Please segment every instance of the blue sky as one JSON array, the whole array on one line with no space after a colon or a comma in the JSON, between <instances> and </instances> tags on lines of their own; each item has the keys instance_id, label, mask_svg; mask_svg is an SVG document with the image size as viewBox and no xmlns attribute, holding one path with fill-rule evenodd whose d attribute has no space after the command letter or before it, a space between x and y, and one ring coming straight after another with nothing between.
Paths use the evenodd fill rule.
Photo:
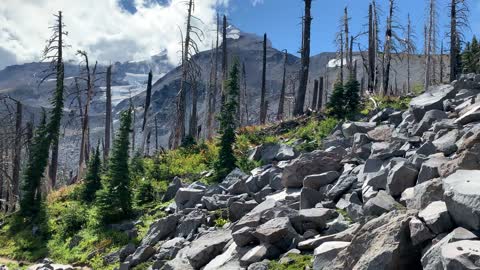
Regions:
<instances>
[{"instance_id":1,"label":"blue sky","mask_svg":"<svg viewBox=\"0 0 480 270\"><path fill-rule=\"evenodd\" d=\"M303 1L299 0L266 0L253 2L253 0L232 0L229 5L230 21L243 31L261 34L266 32L276 48L281 49L285 48L292 52L297 52L299 48L301 24L299 19L302 15ZM312 4L312 17L313 15L311 44L313 54L326 51L335 51L334 41L335 33L338 29L339 20L343 13L343 7L348 6L351 19L350 25L352 33L358 33L362 31L367 23L368 7L369 0L314 0ZM397 0L398 6L397 19L402 24L406 23L407 14L410 13L417 37L417 47L421 50L423 42L423 26L425 22L426 1L418 0ZM475 31L478 37L480 32L480 0L469 0L471 12L471 28L465 32L466 36L469 40ZM449 24L448 17L447 0L437 0L439 17L439 37L444 37ZM377 0L385 16L387 9L387 0ZM386 17L382 16L382 28Z\"/></svg>"}]
</instances>

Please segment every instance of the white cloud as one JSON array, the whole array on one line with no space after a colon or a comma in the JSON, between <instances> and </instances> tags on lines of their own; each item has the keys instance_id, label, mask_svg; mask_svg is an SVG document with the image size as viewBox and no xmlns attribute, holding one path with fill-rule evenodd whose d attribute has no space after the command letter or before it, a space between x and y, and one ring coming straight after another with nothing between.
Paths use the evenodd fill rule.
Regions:
<instances>
[{"instance_id":1,"label":"white cloud","mask_svg":"<svg viewBox=\"0 0 480 270\"><path fill-rule=\"evenodd\" d=\"M153 4L151 0L134 0L137 13L131 14L119 7L117 0L3 0L0 6L0 53L15 56L9 58L9 62L1 61L0 66L14 62L21 63L39 60L46 41L50 36L49 26L53 25L54 19L53 14L62 10L69 35L66 42L72 47L66 50L67 58L74 58L76 50L80 49L88 51L92 59L102 62L135 60L143 59L167 49L170 61L175 64L179 63L180 39L179 27L185 29L186 0L169 0L167 5ZM208 49L215 34L208 29L214 29L216 8L216 4L226 6L229 0L196 0L194 15L203 21L195 24L202 28L206 36L205 41L198 46L202 49Z\"/></svg>"},{"instance_id":2,"label":"white cloud","mask_svg":"<svg viewBox=\"0 0 480 270\"><path fill-rule=\"evenodd\" d=\"M259 4L263 4L264 2L264 0L251 0L253 6L255 6Z\"/></svg>"}]
</instances>

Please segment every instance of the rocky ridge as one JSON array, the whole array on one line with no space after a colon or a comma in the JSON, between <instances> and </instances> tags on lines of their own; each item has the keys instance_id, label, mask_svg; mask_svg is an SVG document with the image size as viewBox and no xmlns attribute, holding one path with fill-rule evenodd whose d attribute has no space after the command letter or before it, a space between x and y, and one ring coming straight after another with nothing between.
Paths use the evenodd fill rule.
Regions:
<instances>
[{"instance_id":1,"label":"rocky ridge","mask_svg":"<svg viewBox=\"0 0 480 270\"><path fill-rule=\"evenodd\" d=\"M232 172L218 185L208 186L199 182L187 185L177 178L170 184L164 200L175 199L165 210L169 215L154 222L140 244L136 246L129 245L106 257L112 263L118 263L121 270L130 269L144 262L151 262L151 269L268 269L269 260L277 260L288 264L290 254L313 254L313 269L396 269L480 269L480 162L480 75L469 74L449 85L436 86L411 101L410 109L403 112L385 109L365 122L342 122L327 139L323 148L307 153L298 153L289 146L280 144L259 146L253 150L250 158L263 161L264 166L257 168L246 174L237 169ZM220 227L214 222L220 216L228 218L228 223Z\"/></svg>"}]
</instances>

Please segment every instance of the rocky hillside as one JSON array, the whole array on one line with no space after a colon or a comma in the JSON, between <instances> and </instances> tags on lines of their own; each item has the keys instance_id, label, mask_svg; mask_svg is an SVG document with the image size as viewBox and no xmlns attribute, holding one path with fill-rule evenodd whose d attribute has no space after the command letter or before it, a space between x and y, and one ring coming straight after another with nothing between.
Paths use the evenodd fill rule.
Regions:
<instances>
[{"instance_id":1,"label":"rocky hillside","mask_svg":"<svg viewBox=\"0 0 480 270\"><path fill-rule=\"evenodd\" d=\"M168 215L152 223L140 243L136 245L130 244L104 258L112 263L118 262L119 269L134 269L139 265L149 265L149 269L288 269L369 269L427 269L480 269L480 242L478 234L480 230L480 128L480 107L478 97L480 90L480 75L468 75L449 85L436 86L411 101L409 111L385 109L364 122L343 122L323 141L321 149L299 153L295 148L283 143L264 144L252 149L249 158L265 164L246 174L236 168L220 184L208 185L198 182L188 185L179 178L173 179L163 197L164 202L174 199L164 210ZM121 225L130 232L139 222L132 222Z\"/></svg>"}]
</instances>

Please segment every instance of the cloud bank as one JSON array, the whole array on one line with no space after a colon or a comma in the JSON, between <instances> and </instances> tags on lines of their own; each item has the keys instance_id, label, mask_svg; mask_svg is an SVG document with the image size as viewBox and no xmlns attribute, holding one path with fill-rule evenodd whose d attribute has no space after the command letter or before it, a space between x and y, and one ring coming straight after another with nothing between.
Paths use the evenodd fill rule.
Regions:
<instances>
[{"instance_id":1,"label":"cloud bank","mask_svg":"<svg viewBox=\"0 0 480 270\"><path fill-rule=\"evenodd\" d=\"M54 16L59 10L63 11L66 30L69 34L66 40L71 47L66 50L66 58L74 59L76 50L86 50L90 55L91 59L106 62L125 61L146 59L166 49L168 53L169 60L174 64L178 64L180 57L180 28L184 32L186 19L186 0L163 1L163 5L149 0L131 0L136 12L132 13L127 11L120 6L118 0L2 0L0 7L0 70L8 65L35 61L39 60L46 41L51 35L49 28L54 22ZM208 49L214 37L216 7L225 8L230 0L196 0L194 15L201 21L196 20L194 24L204 30L205 37L204 42L199 44L200 49Z\"/></svg>"}]
</instances>

